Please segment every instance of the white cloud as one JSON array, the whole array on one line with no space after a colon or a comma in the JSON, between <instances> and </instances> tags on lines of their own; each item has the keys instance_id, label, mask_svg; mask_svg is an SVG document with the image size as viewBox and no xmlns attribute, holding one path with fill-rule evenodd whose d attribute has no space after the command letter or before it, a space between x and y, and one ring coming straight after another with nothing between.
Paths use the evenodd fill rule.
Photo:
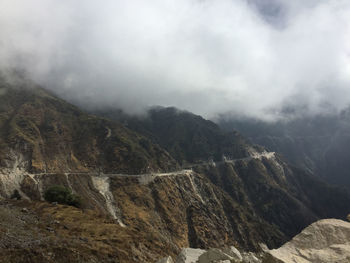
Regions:
<instances>
[{"instance_id":1,"label":"white cloud","mask_svg":"<svg viewBox=\"0 0 350 263\"><path fill-rule=\"evenodd\" d=\"M22 66L31 73L34 78L67 97L98 104L119 106L131 112L139 111L150 105L173 105L209 117L221 112L229 111L261 117L266 115L268 110L279 108L287 103L298 105L306 103L312 112L322 111L325 103L341 108L348 105L350 98L349 88L350 78L350 2L344 0L308 1L293 1L271 0L271 7L284 12L272 12L276 20L266 19L267 5L260 14L252 4L242 0L154 0L150 1L132 0L128 1L110 0L100 2L89 0L63 1L51 0L1 0L0 5L0 57L2 66Z\"/></svg>"}]
</instances>

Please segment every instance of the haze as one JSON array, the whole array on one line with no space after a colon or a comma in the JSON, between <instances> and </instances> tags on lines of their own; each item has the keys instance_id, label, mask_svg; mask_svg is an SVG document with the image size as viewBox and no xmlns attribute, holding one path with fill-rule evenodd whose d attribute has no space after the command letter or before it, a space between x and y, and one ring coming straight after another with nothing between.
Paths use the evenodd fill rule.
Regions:
<instances>
[{"instance_id":1,"label":"haze","mask_svg":"<svg viewBox=\"0 0 350 263\"><path fill-rule=\"evenodd\" d=\"M322 1L306 0L283 1L243 0L154 0L150 1L134 0L123 1L115 0L94 1L88 0L0 0L0 65L2 70L13 68L23 69L37 82L52 89L60 96L88 107L111 106L121 108L130 113L140 113L147 107L154 105L173 106L200 114L210 118L220 113L230 113L268 119L277 118L288 107L301 109L308 114L339 110L349 105L350 97L350 2L346 0L326 0Z\"/></svg>"}]
</instances>

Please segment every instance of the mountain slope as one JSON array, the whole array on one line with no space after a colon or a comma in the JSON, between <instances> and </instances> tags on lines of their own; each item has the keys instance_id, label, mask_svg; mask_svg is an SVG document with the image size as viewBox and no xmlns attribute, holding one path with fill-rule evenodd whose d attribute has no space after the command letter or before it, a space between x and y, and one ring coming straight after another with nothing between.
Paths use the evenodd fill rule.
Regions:
<instances>
[{"instance_id":1,"label":"mountain slope","mask_svg":"<svg viewBox=\"0 0 350 263\"><path fill-rule=\"evenodd\" d=\"M37 87L32 88L12 87L8 84L2 83L0 88L3 94L0 98L0 154L1 166L9 168L20 167L33 173L52 172L86 172L91 170L105 172L141 173L147 171L155 171L176 169L176 163L167 152L147 139L117 123L84 113L77 108L53 96L46 91Z\"/></svg>"},{"instance_id":2,"label":"mountain slope","mask_svg":"<svg viewBox=\"0 0 350 263\"><path fill-rule=\"evenodd\" d=\"M150 109L145 117L129 116L124 114L120 111L116 110L104 110L94 111L95 114L120 121L128 127L146 136L156 143L160 145L165 149L179 162L184 164L205 161L212 159L215 161L222 160L223 156L233 159L249 156L245 139L236 132L225 132L218 127L215 123L204 119L200 116L171 107L167 108L158 107Z\"/></svg>"},{"instance_id":3,"label":"mountain slope","mask_svg":"<svg viewBox=\"0 0 350 263\"><path fill-rule=\"evenodd\" d=\"M189 146L184 153L192 154L202 161L194 164L191 158L186 159L187 165L193 168L195 172L204 176L229 195L234 202L259 219L261 223L266 222L274 226L275 231L283 233L283 239L289 238L296 234L304 227L320 218L333 217L344 219L350 207L348 203L350 199L349 192L336 187L332 187L315 177L310 173L286 164L278 154L266 152L263 147L250 144L236 132L229 133L222 132L218 126L213 123L193 114L186 112L182 112L173 108L158 108L150 111L146 118L129 117L112 111L101 113L111 118L120 119L129 127L135 128L146 136L159 143L170 152L179 153L173 147L176 142L180 141L184 144L193 146L196 142L193 138L202 137L200 146L216 145L216 141L211 139L218 139L218 144L225 141L229 142L225 148L219 148L220 153L228 158L218 158L208 162L203 161L210 159L210 151L203 151L201 157ZM266 242L271 245L275 244L272 240Z\"/></svg>"},{"instance_id":4,"label":"mountain slope","mask_svg":"<svg viewBox=\"0 0 350 263\"><path fill-rule=\"evenodd\" d=\"M228 130L236 129L249 139L254 143L262 145L272 151L280 152L289 162L308 171L320 176L331 183L343 186L350 186L350 178L349 173L350 165L348 160L350 145L350 114L349 110L345 110L339 114L319 115L305 117L301 117L288 121L267 122L251 119L237 119L223 118L217 121L223 129Z\"/></svg>"}]
</instances>

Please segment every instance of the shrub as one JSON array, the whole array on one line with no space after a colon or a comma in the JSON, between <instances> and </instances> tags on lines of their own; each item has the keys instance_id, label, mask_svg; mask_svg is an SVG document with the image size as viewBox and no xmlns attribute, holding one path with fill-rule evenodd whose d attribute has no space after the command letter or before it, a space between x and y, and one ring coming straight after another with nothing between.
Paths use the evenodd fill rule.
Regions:
<instances>
[{"instance_id":1,"label":"shrub","mask_svg":"<svg viewBox=\"0 0 350 263\"><path fill-rule=\"evenodd\" d=\"M52 186L45 191L44 196L45 200L49 202L56 202L60 204L65 204L77 207L81 207L81 198L78 196L72 193L71 190L63 186L59 185L54 185L56 186Z\"/></svg>"},{"instance_id":2,"label":"shrub","mask_svg":"<svg viewBox=\"0 0 350 263\"><path fill-rule=\"evenodd\" d=\"M16 188L11 196L11 199L21 200L22 197L21 196L18 190Z\"/></svg>"}]
</instances>

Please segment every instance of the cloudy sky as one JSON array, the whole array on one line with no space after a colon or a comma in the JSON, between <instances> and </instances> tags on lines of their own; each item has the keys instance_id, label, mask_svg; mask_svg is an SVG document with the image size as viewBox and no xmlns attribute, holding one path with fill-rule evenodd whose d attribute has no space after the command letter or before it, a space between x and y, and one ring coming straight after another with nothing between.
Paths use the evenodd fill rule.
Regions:
<instances>
[{"instance_id":1,"label":"cloudy sky","mask_svg":"<svg viewBox=\"0 0 350 263\"><path fill-rule=\"evenodd\" d=\"M346 0L154 0L147 1L140 0L0 0L0 68L20 68L26 70L33 79L69 99L83 102L87 105L107 105L120 107L129 112L140 112L146 107L153 105L174 106L210 117L218 113L229 112L259 117L275 117L284 108L297 106L308 112L319 112L346 107L350 101L350 1Z\"/></svg>"}]
</instances>

